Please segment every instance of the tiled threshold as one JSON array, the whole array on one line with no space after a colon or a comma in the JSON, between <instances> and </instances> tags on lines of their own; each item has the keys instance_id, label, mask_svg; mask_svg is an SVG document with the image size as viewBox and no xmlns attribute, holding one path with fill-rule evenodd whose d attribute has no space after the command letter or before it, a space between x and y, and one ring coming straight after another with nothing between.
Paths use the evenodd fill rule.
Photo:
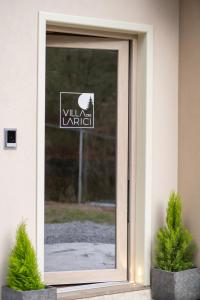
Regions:
<instances>
[{"instance_id":1,"label":"tiled threshold","mask_svg":"<svg viewBox=\"0 0 200 300\"><path fill-rule=\"evenodd\" d=\"M145 287L143 286L130 283L112 283L109 285L108 283L105 287L105 284L98 284L88 285L76 287L71 287L58 289L58 300L71 300L80 299L85 300L83 299L92 300L151 300L151 292L149 287Z\"/></svg>"}]
</instances>

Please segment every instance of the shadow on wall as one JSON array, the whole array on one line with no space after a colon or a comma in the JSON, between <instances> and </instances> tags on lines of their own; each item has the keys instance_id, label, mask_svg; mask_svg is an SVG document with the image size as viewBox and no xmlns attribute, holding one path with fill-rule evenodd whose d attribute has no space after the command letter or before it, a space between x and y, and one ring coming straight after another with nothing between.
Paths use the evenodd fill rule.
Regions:
<instances>
[{"instance_id":1,"label":"shadow on wall","mask_svg":"<svg viewBox=\"0 0 200 300\"><path fill-rule=\"evenodd\" d=\"M4 235L4 240L2 241L2 245L4 245L4 249L0 248L2 249L1 253L2 259L2 265L0 267L0 282L2 282L3 286L6 282L7 271L8 265L8 261L9 255L13 246L13 235L12 237L10 230L9 233L10 234ZM1 296L0 294L0 298L1 300Z\"/></svg>"}]
</instances>

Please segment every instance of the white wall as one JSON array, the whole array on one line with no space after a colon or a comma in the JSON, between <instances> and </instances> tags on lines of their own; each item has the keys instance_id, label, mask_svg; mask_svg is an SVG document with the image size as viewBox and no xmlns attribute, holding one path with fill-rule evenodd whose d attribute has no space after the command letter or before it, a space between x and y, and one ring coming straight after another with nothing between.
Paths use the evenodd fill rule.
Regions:
<instances>
[{"instance_id":1,"label":"white wall","mask_svg":"<svg viewBox=\"0 0 200 300\"><path fill-rule=\"evenodd\" d=\"M199 32L200 26L200 0L182 0L180 14L180 96L179 103L180 107L179 112L179 190L184 202L184 214L185 224L191 231L200 251L200 237L199 231L200 225L200 219L199 215L200 209L200 140L199 136L200 126L200 90L199 86L200 80L200 36ZM198 250L197 261L200 265L200 252Z\"/></svg>"},{"instance_id":2,"label":"white wall","mask_svg":"<svg viewBox=\"0 0 200 300\"><path fill-rule=\"evenodd\" d=\"M153 111L153 155L152 159L153 167L152 179L153 183L152 224L153 236L156 229L163 220L166 205L170 191L177 188L178 119L178 42L179 26L178 22L179 12L178 0L95 0L56 0L38 0L26 1L9 0L0 2L0 35L1 39L0 48L0 140L0 189L1 193L0 208L0 218L1 222L0 231L0 282L5 283L6 267L8 254L13 241L16 225L21 221L22 217L26 219L29 225L29 231L34 245L36 240L36 129L37 87L37 48L38 12L43 11L125 21L137 23L144 23L153 25L154 31L154 88ZM4 127L16 127L18 131L18 147L16 151L3 150L3 131Z\"/></svg>"}]
</instances>

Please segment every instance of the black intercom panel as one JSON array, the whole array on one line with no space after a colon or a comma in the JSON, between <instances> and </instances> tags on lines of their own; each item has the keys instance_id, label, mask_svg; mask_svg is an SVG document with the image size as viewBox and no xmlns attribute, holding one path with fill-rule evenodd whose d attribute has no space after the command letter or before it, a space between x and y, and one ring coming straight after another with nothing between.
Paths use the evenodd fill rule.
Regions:
<instances>
[{"instance_id":1,"label":"black intercom panel","mask_svg":"<svg viewBox=\"0 0 200 300\"><path fill-rule=\"evenodd\" d=\"M4 129L4 141L5 141L4 145L6 149L16 149L17 145L17 130L12 128L8 128Z\"/></svg>"}]
</instances>

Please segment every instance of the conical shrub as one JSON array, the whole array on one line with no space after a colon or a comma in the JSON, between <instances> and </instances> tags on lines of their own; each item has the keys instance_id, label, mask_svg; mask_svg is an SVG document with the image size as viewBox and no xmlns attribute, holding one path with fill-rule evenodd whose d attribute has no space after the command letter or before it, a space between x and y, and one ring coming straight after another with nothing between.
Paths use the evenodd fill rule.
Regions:
<instances>
[{"instance_id":1,"label":"conical shrub","mask_svg":"<svg viewBox=\"0 0 200 300\"><path fill-rule=\"evenodd\" d=\"M13 289L23 291L43 289L44 285L41 280L41 276L38 269L36 254L30 240L26 231L26 225L23 221L19 226L17 230L16 237L16 243L11 253L9 260L8 272L7 281L8 286Z\"/></svg>"},{"instance_id":2,"label":"conical shrub","mask_svg":"<svg viewBox=\"0 0 200 300\"><path fill-rule=\"evenodd\" d=\"M182 220L182 208L181 199L179 195L173 192L170 196L167 210L166 225L158 230L156 237L155 254L155 267L164 270L174 272L189 269L194 267L193 259L196 247L194 243L191 235L187 229L185 229Z\"/></svg>"}]
</instances>

